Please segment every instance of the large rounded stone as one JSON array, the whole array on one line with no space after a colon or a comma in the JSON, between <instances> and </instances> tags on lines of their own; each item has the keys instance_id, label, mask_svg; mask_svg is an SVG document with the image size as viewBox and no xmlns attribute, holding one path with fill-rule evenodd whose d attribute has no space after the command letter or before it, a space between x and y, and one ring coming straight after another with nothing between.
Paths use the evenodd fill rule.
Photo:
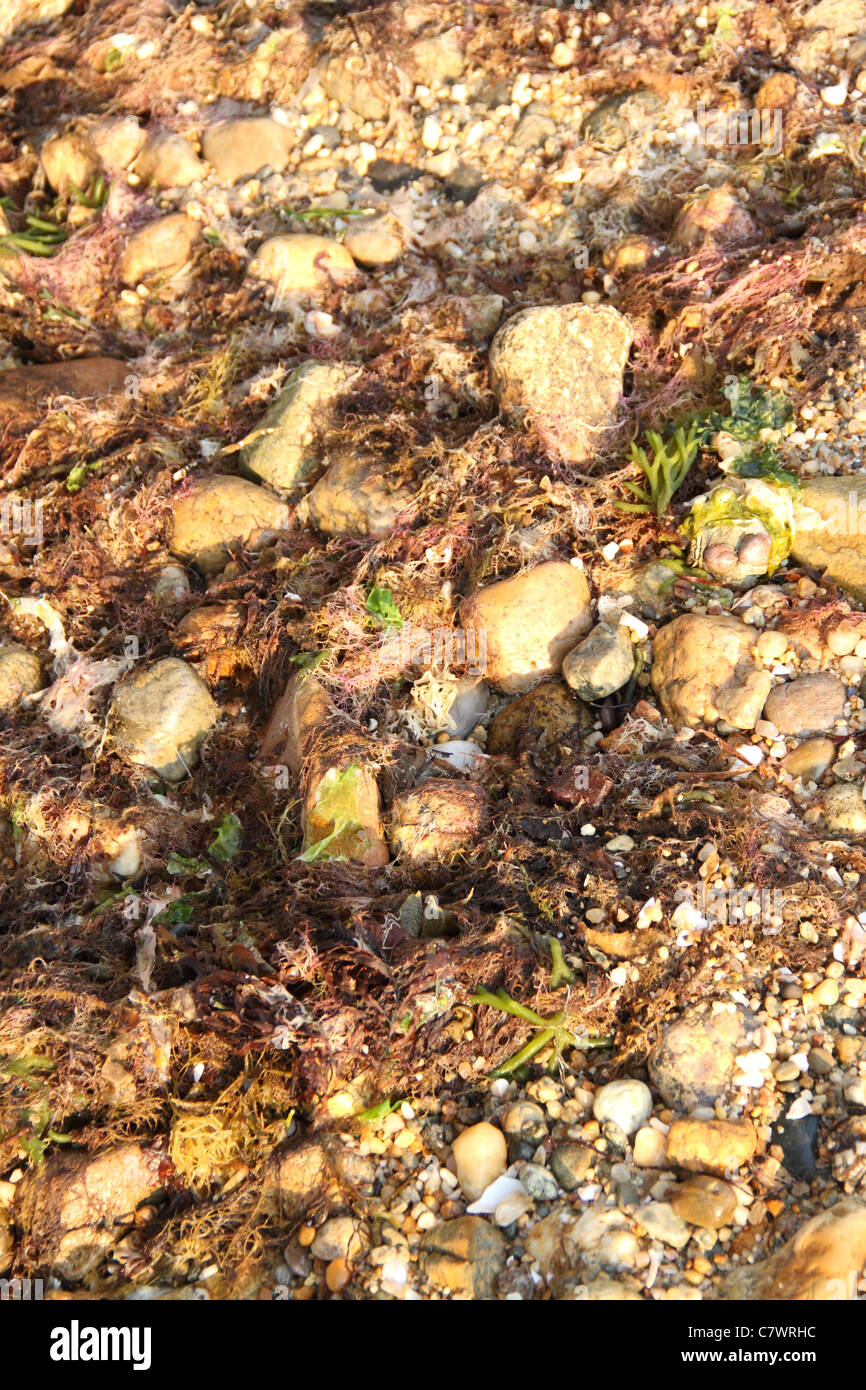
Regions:
<instances>
[{"instance_id":1,"label":"large rounded stone","mask_svg":"<svg viewBox=\"0 0 866 1390\"><path fill-rule=\"evenodd\" d=\"M351 368L339 363L310 361L290 372L282 389L258 425L251 433L241 452L243 468L282 493L290 493L306 482L321 460L321 450L316 447L317 435L334 422L334 405L357 373Z\"/></svg>"},{"instance_id":2,"label":"large rounded stone","mask_svg":"<svg viewBox=\"0 0 866 1390\"><path fill-rule=\"evenodd\" d=\"M287 128L270 117L249 117L229 121L213 127L205 132L202 139L202 150L205 160L212 166L220 180L226 184L232 184L243 178L251 177L267 166L278 173L285 169L292 142L292 138Z\"/></svg>"},{"instance_id":3,"label":"large rounded stone","mask_svg":"<svg viewBox=\"0 0 866 1390\"><path fill-rule=\"evenodd\" d=\"M323 476L313 487L302 505L310 522L327 535L364 537L387 535L394 527L399 516L411 503L412 495L407 489L387 483L382 469L350 454L340 454Z\"/></svg>"},{"instance_id":4,"label":"large rounded stone","mask_svg":"<svg viewBox=\"0 0 866 1390\"><path fill-rule=\"evenodd\" d=\"M41 148L40 159L46 180L52 189L62 195L75 188L82 192L86 190L99 171L98 159L90 143L83 135L73 132L65 132L46 141Z\"/></svg>"},{"instance_id":5,"label":"large rounded stone","mask_svg":"<svg viewBox=\"0 0 866 1390\"><path fill-rule=\"evenodd\" d=\"M268 491L246 480L229 475L210 475L190 482L174 501L171 546L175 554L192 559L205 574L219 573L227 562L231 548L244 546L258 531L283 528L288 521L288 508Z\"/></svg>"},{"instance_id":6,"label":"large rounded stone","mask_svg":"<svg viewBox=\"0 0 866 1390\"><path fill-rule=\"evenodd\" d=\"M781 734L802 736L830 729L843 716L847 690L839 679L827 672L803 676L775 687L769 693L764 707L763 718L773 723Z\"/></svg>"},{"instance_id":7,"label":"large rounded stone","mask_svg":"<svg viewBox=\"0 0 866 1390\"><path fill-rule=\"evenodd\" d=\"M162 188L184 187L204 177L207 171L189 141L179 134L167 130L148 137L134 167L134 171L144 184Z\"/></svg>"},{"instance_id":8,"label":"large rounded stone","mask_svg":"<svg viewBox=\"0 0 866 1390\"><path fill-rule=\"evenodd\" d=\"M673 231L672 238L675 244L685 249L694 249L708 241L722 246L756 235L756 225L750 214L737 200L728 188L715 188L697 195L686 203L677 218Z\"/></svg>"},{"instance_id":9,"label":"large rounded stone","mask_svg":"<svg viewBox=\"0 0 866 1390\"><path fill-rule=\"evenodd\" d=\"M588 630L591 624L591 604L588 584L583 571L566 562L552 561L529 569L514 577L490 585L465 600L461 608L460 620L466 634L467 650L471 641L477 655L486 662L485 676L489 683L506 692L522 692L543 679L558 674L566 654Z\"/></svg>"},{"instance_id":10,"label":"large rounded stone","mask_svg":"<svg viewBox=\"0 0 866 1390\"><path fill-rule=\"evenodd\" d=\"M341 243L313 234L275 235L263 243L250 265L249 270L252 276L271 285L279 295L307 294L333 287L343 287L360 275L352 257Z\"/></svg>"},{"instance_id":11,"label":"large rounded stone","mask_svg":"<svg viewBox=\"0 0 866 1390\"><path fill-rule=\"evenodd\" d=\"M150 768L159 776L171 781L181 780L197 762L199 748L217 720L218 709L205 683L186 663L175 658L165 658L127 676L116 688L111 702L110 713L114 744L131 762Z\"/></svg>"},{"instance_id":12,"label":"large rounded stone","mask_svg":"<svg viewBox=\"0 0 866 1390\"><path fill-rule=\"evenodd\" d=\"M727 1091L733 1077L736 1055L744 1048L746 1039L746 1019L740 1010L714 1012L711 1005L699 1005L668 1026L647 1060L650 1077L667 1104L681 1113L686 1113L699 1106L710 1106Z\"/></svg>"},{"instance_id":13,"label":"large rounded stone","mask_svg":"<svg viewBox=\"0 0 866 1390\"><path fill-rule=\"evenodd\" d=\"M732 1188L719 1178L706 1174L693 1177L669 1192L669 1200L673 1209L684 1221L707 1230L717 1230L726 1225L733 1219L737 1206L737 1198Z\"/></svg>"},{"instance_id":14,"label":"large rounded stone","mask_svg":"<svg viewBox=\"0 0 866 1390\"><path fill-rule=\"evenodd\" d=\"M689 1172L706 1172L722 1175L749 1162L756 1152L757 1138L753 1125L748 1121L710 1120L677 1120L671 1127L668 1136L667 1155L668 1161Z\"/></svg>"},{"instance_id":15,"label":"large rounded stone","mask_svg":"<svg viewBox=\"0 0 866 1390\"><path fill-rule=\"evenodd\" d=\"M654 640L651 682L665 715L676 728L688 727L695 728L722 720L738 729L752 729L760 716L771 687L771 675L760 667L752 654L755 640L755 630L733 617L689 614L678 617L660 629Z\"/></svg>"},{"instance_id":16,"label":"large rounded stone","mask_svg":"<svg viewBox=\"0 0 866 1390\"><path fill-rule=\"evenodd\" d=\"M465 1216L455 1220L442 1222L422 1234L420 1244L420 1265L428 1280L434 1285L481 1300L495 1298L497 1278L505 1266L508 1252L508 1244L502 1232L479 1216Z\"/></svg>"},{"instance_id":17,"label":"large rounded stone","mask_svg":"<svg viewBox=\"0 0 866 1390\"><path fill-rule=\"evenodd\" d=\"M843 1198L825 1211L807 1221L777 1253L757 1264L736 1269L726 1276L720 1287L719 1297L730 1300L767 1301L849 1301L857 1298L858 1281L866 1267L866 1204L853 1198Z\"/></svg>"},{"instance_id":18,"label":"large rounded stone","mask_svg":"<svg viewBox=\"0 0 866 1390\"><path fill-rule=\"evenodd\" d=\"M593 457L616 422L622 395L623 374L633 336L629 322L611 306L566 305L531 308L521 311L499 329L489 349L490 382L502 413L515 420L531 420L552 456L573 463L584 463Z\"/></svg>"},{"instance_id":19,"label":"large rounded stone","mask_svg":"<svg viewBox=\"0 0 866 1390\"><path fill-rule=\"evenodd\" d=\"M17 434L39 419L54 396L69 396L82 401L104 402L122 395L129 369L123 361L105 357L73 359L69 361L26 366L0 372L0 430L10 428Z\"/></svg>"},{"instance_id":20,"label":"large rounded stone","mask_svg":"<svg viewBox=\"0 0 866 1390\"><path fill-rule=\"evenodd\" d=\"M124 285L133 286L157 277L170 279L179 274L189 262L193 249L201 234L200 224L183 213L173 213L145 225L129 239L120 261L119 276Z\"/></svg>"}]
</instances>

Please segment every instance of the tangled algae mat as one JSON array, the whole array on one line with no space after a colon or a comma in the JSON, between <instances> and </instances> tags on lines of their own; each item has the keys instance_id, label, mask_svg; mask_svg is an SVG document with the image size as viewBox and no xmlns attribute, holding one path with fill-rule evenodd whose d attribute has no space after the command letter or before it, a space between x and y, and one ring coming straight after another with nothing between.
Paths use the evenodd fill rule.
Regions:
<instances>
[{"instance_id":1,"label":"tangled algae mat","mask_svg":"<svg viewBox=\"0 0 866 1390\"><path fill-rule=\"evenodd\" d=\"M375 774L384 817L434 755L436 690L394 634L455 632L461 599L542 561L579 560L595 602L662 558L672 564L652 603L633 606L648 634L686 608L732 603L683 561L678 523L718 467L702 452L666 514L627 511L631 440L722 403L732 377L783 393L802 427L785 460L796 472L807 452L819 471L857 471L857 437L830 388L863 375L866 183L856 102L866 81L866 11L852 0L805 5L662 3L589 7L497 3L388 5L158 0L20 1L4 24L0 89L2 499L2 638L39 658L34 694L4 709L0 769L0 1273L43 1276L56 1294L246 1297L342 1297L551 1296L523 1240L537 1215L616 1200L616 1164L633 1161L579 1106L610 1079L647 1076L647 1058L670 1023L704 1001L748 1007L758 1027L785 994L814 990L835 960L853 981L862 974L859 881L866 864L859 832L827 841L769 757L751 772L713 726L682 740L660 719L647 665L617 693L563 718L564 685L522 717L491 725L512 696L496 691L473 736L487 757L438 771L486 794L485 833L460 839L462 804L440 806L432 858L390 853L371 869L338 856L323 831L304 839L302 773L260 756L264 728L291 675L311 667L330 704L316 735L319 756ZM857 1074L862 1012L796 1020L789 1039L830 1054L812 1175L789 1172L771 1130L800 1083L773 1081L719 1105L755 1123L758 1151L740 1171L742 1223L599 1273L575 1258L575 1279L610 1278L623 1296L716 1296L723 1276L778 1249L805 1219L863 1184L862 1164L835 1161L863 1139L841 1097ZM487 361L493 331L521 309L612 303L634 335L615 420L580 463L562 455L533 421L500 416ZM418 1256L428 1232L466 1212L459 1187L417 1175L452 1167L454 1134L529 1094L546 1107L544 1154L573 1139L596 1153L595 1193L557 1189L499 1227L511 1243L496 1280L444 1279ZM235 536L215 569L174 553L172 512L195 476L242 473L248 440L291 371L309 361L356 367L334 413L315 415L307 480L289 496L288 522L252 544ZM184 659L205 681L219 713L187 777L169 783L124 755L108 714L114 684L127 673L166 657ZM346 243L366 214L398 250L358 252L359 276L320 279L313 293L276 297L250 265L266 237L313 232ZM300 494L343 457L370 461L374 487L401 500L392 525L325 529ZM824 633L859 607L812 568L790 562L771 581L803 632ZM281 168L262 168L240 147L236 180L200 155L215 124L270 114L286 135ZM678 902L711 878L783 904L763 931L740 911L693 933L670 923ZM158 216L184 211L198 231L190 253L137 279L123 272L128 239ZM482 1001L497 990L544 1020L561 1011L575 1047L544 1046L503 1083L490 1075L532 1039L536 1025ZM695 138L695 111L765 113L765 143ZM144 133L185 136L183 181L136 163ZM330 1209L365 1224L360 1247L309 1243ZM402 1280L371 1257L398 1238L409 1264ZM844 752L856 764L863 724L852 705ZM654 1094L660 1134L676 1118ZM169 598L156 579L179 563ZM68 137L53 164L44 144Z\"/></svg>"}]
</instances>

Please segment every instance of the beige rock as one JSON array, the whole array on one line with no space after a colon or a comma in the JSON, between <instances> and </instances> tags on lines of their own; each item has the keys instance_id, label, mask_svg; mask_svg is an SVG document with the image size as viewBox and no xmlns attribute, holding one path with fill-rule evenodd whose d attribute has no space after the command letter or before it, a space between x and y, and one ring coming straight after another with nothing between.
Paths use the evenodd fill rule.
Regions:
<instances>
[{"instance_id":1,"label":"beige rock","mask_svg":"<svg viewBox=\"0 0 866 1390\"><path fill-rule=\"evenodd\" d=\"M758 1264L737 1269L725 1277L720 1289L720 1297L725 1300L818 1301L855 1300L858 1296L857 1283L866 1266L866 1204L850 1198L842 1198L826 1211L808 1220L776 1254Z\"/></svg>"},{"instance_id":2,"label":"beige rock","mask_svg":"<svg viewBox=\"0 0 866 1390\"><path fill-rule=\"evenodd\" d=\"M114 116L101 119L88 128L87 138L105 172L110 176L118 176L130 168L141 150L147 136L134 116Z\"/></svg>"},{"instance_id":3,"label":"beige rock","mask_svg":"<svg viewBox=\"0 0 866 1390\"><path fill-rule=\"evenodd\" d=\"M392 803L389 841L396 856L415 865L446 862L455 854L474 845L484 832L488 815L488 800L482 789L466 781L455 779L430 779L414 789L399 794Z\"/></svg>"},{"instance_id":4,"label":"beige rock","mask_svg":"<svg viewBox=\"0 0 866 1390\"><path fill-rule=\"evenodd\" d=\"M835 744L828 738L813 738L806 741L786 755L782 762L782 767L791 777L818 782L827 770L832 766L836 752Z\"/></svg>"},{"instance_id":5,"label":"beige rock","mask_svg":"<svg viewBox=\"0 0 866 1390\"><path fill-rule=\"evenodd\" d=\"M278 296L304 295L334 287L343 287L359 277L359 272L351 255L341 243L313 234L276 235L264 242L248 268L252 276L273 286Z\"/></svg>"},{"instance_id":6,"label":"beige rock","mask_svg":"<svg viewBox=\"0 0 866 1390\"><path fill-rule=\"evenodd\" d=\"M628 321L611 306L555 305L524 309L500 327L491 345L489 356L490 381L501 411L511 419L532 421L551 455L571 463L584 463L595 455L606 434L616 425L622 394L622 380L634 331Z\"/></svg>"},{"instance_id":7,"label":"beige rock","mask_svg":"<svg viewBox=\"0 0 866 1390\"><path fill-rule=\"evenodd\" d=\"M332 711L326 692L310 671L300 670L290 679L284 693L274 707L262 738L260 756L270 764L283 764L296 776L300 771L303 763L310 751L314 736Z\"/></svg>"},{"instance_id":8,"label":"beige rock","mask_svg":"<svg viewBox=\"0 0 866 1390\"><path fill-rule=\"evenodd\" d=\"M486 748L489 753L520 752L525 745L537 750L541 747L553 747L565 743L578 750L583 735L590 732L592 725L591 715L563 684L551 681L544 682L509 702L497 713L490 726Z\"/></svg>"},{"instance_id":9,"label":"beige rock","mask_svg":"<svg viewBox=\"0 0 866 1390\"><path fill-rule=\"evenodd\" d=\"M124 284L130 286L158 278L164 281L179 276L189 262L194 248L201 235L201 225L182 213L173 213L145 225L129 239L119 264L119 277Z\"/></svg>"},{"instance_id":10,"label":"beige rock","mask_svg":"<svg viewBox=\"0 0 866 1390\"><path fill-rule=\"evenodd\" d=\"M866 602L866 479L855 475L841 475L805 479L800 501L802 505L795 514L792 560L824 572L829 580L861 603ZM818 522L811 513L817 513Z\"/></svg>"},{"instance_id":11,"label":"beige rock","mask_svg":"<svg viewBox=\"0 0 866 1390\"><path fill-rule=\"evenodd\" d=\"M665 1134L650 1126L644 1126L638 1130L633 1139L633 1160L636 1166L651 1168L663 1168L667 1160L667 1143Z\"/></svg>"},{"instance_id":12,"label":"beige rock","mask_svg":"<svg viewBox=\"0 0 866 1390\"><path fill-rule=\"evenodd\" d=\"M770 675L759 666L751 654L755 639L754 630L733 617L690 614L678 617L660 629L655 637L651 681L665 716L676 728L695 727L723 720L737 729L752 729L759 718L772 684Z\"/></svg>"},{"instance_id":13,"label":"beige rock","mask_svg":"<svg viewBox=\"0 0 866 1390\"><path fill-rule=\"evenodd\" d=\"M292 141L288 128L269 117L249 117L229 121L215 126L206 131L202 138L202 151L204 158L214 169L220 180L226 184L232 184L243 178L250 178L267 166L278 173L285 169Z\"/></svg>"},{"instance_id":14,"label":"beige rock","mask_svg":"<svg viewBox=\"0 0 866 1390\"><path fill-rule=\"evenodd\" d=\"M363 459L344 452L339 454L323 476L310 491L299 514L328 536L385 536L393 530L399 516L412 502L412 494L402 487L389 484L380 469Z\"/></svg>"},{"instance_id":15,"label":"beige rock","mask_svg":"<svg viewBox=\"0 0 866 1390\"><path fill-rule=\"evenodd\" d=\"M288 508L269 492L246 480L228 475L212 475L192 480L176 498L173 505L173 523L171 546L173 553L193 560L205 575L217 573L224 568L232 548L241 548L256 537L258 532L284 527L288 519Z\"/></svg>"},{"instance_id":16,"label":"beige rock","mask_svg":"<svg viewBox=\"0 0 866 1390\"><path fill-rule=\"evenodd\" d=\"M418 40L411 45L410 55L416 71L418 81L431 87L458 79L464 71L465 59L459 31L454 28L435 36Z\"/></svg>"},{"instance_id":17,"label":"beige rock","mask_svg":"<svg viewBox=\"0 0 866 1390\"><path fill-rule=\"evenodd\" d=\"M331 1141L306 1141L275 1154L266 1166L263 1176L261 1193L263 1209L269 1213L279 1213L286 1221L293 1222L322 1206L333 1208L344 1201L347 1186L363 1197L371 1196L375 1173L368 1158Z\"/></svg>"},{"instance_id":18,"label":"beige rock","mask_svg":"<svg viewBox=\"0 0 866 1390\"><path fill-rule=\"evenodd\" d=\"M833 724L843 716L846 697L845 685L836 677L825 672L801 676L774 687L770 692L764 707L763 717L773 723L781 734L802 736L832 728Z\"/></svg>"},{"instance_id":19,"label":"beige rock","mask_svg":"<svg viewBox=\"0 0 866 1390\"><path fill-rule=\"evenodd\" d=\"M111 701L110 714L114 744L131 762L151 768L157 775L169 781L178 781L196 764L199 748L218 718L218 709L203 681L187 664L175 658L164 658L148 666L135 670L116 687Z\"/></svg>"},{"instance_id":20,"label":"beige rock","mask_svg":"<svg viewBox=\"0 0 866 1390\"><path fill-rule=\"evenodd\" d=\"M84 193L99 172L99 161L87 138L80 133L68 131L46 140L41 149L40 158L47 182L54 191L61 194L69 192L73 187Z\"/></svg>"},{"instance_id":21,"label":"beige rock","mask_svg":"<svg viewBox=\"0 0 866 1390\"><path fill-rule=\"evenodd\" d=\"M442 1222L422 1234L420 1242L420 1263L426 1278L436 1286L480 1300L495 1298L497 1278L505 1266L508 1252L508 1244L502 1232L479 1216L465 1216L454 1220Z\"/></svg>"},{"instance_id":22,"label":"beige rock","mask_svg":"<svg viewBox=\"0 0 866 1390\"><path fill-rule=\"evenodd\" d=\"M45 683L42 675L41 664L37 656L24 647L17 644L8 644L0 648L0 712L7 713L15 708L23 697L41 689Z\"/></svg>"},{"instance_id":23,"label":"beige rock","mask_svg":"<svg viewBox=\"0 0 866 1390\"><path fill-rule=\"evenodd\" d=\"M757 1137L753 1125L748 1121L682 1119L675 1121L668 1134L667 1153L669 1162L689 1172L707 1172L721 1176L746 1164L754 1157L757 1147Z\"/></svg>"},{"instance_id":24,"label":"beige rock","mask_svg":"<svg viewBox=\"0 0 866 1390\"><path fill-rule=\"evenodd\" d=\"M356 50L343 54L338 54L329 59L320 76L320 84L326 96L353 111L367 120L383 120L389 115L396 95L373 66L369 55Z\"/></svg>"},{"instance_id":25,"label":"beige rock","mask_svg":"<svg viewBox=\"0 0 866 1390\"><path fill-rule=\"evenodd\" d=\"M14 1208L15 1223L23 1232L22 1251L29 1266L47 1266L57 1277L76 1284L99 1267L133 1221L134 1210L163 1187L169 1166L158 1150L130 1142L109 1149L93 1157L86 1154L62 1154L29 1172L17 1187Z\"/></svg>"},{"instance_id":26,"label":"beige rock","mask_svg":"<svg viewBox=\"0 0 866 1390\"><path fill-rule=\"evenodd\" d=\"M403 252L403 240L401 235L390 223L383 219L371 219L354 223L345 234L343 244L355 261L364 268L372 269L393 264Z\"/></svg>"},{"instance_id":27,"label":"beige rock","mask_svg":"<svg viewBox=\"0 0 866 1390\"><path fill-rule=\"evenodd\" d=\"M503 1174L508 1166L507 1145L505 1137L501 1130L485 1121L466 1128L454 1140L453 1149L458 1181L463 1192L470 1201L476 1201L494 1180Z\"/></svg>"},{"instance_id":28,"label":"beige rock","mask_svg":"<svg viewBox=\"0 0 866 1390\"><path fill-rule=\"evenodd\" d=\"M74 0L4 0L0 13L0 44L20 31L24 31L29 27L47 23L64 14L70 7Z\"/></svg>"},{"instance_id":29,"label":"beige rock","mask_svg":"<svg viewBox=\"0 0 866 1390\"><path fill-rule=\"evenodd\" d=\"M589 588L583 571L565 562L552 561L532 568L512 578L497 582L479 591L463 602L460 615L467 643L474 640L477 652L486 653L486 680L505 692L521 692L542 679L558 674L564 657L588 630L592 622Z\"/></svg>"},{"instance_id":30,"label":"beige rock","mask_svg":"<svg viewBox=\"0 0 866 1390\"><path fill-rule=\"evenodd\" d=\"M840 783L829 788L822 794L819 804L821 823L827 833L845 836L852 834L860 835L866 833L866 808L861 785L852 783Z\"/></svg>"},{"instance_id":31,"label":"beige rock","mask_svg":"<svg viewBox=\"0 0 866 1390\"><path fill-rule=\"evenodd\" d=\"M633 1268L640 1250L640 1244L628 1218L616 1209L603 1210L592 1207L581 1213L561 1205L532 1227L527 1234L524 1242L526 1251L538 1264L542 1275L553 1282L554 1293L558 1293L557 1281L564 1276L597 1272L601 1269L616 1271Z\"/></svg>"},{"instance_id":32,"label":"beige rock","mask_svg":"<svg viewBox=\"0 0 866 1390\"><path fill-rule=\"evenodd\" d=\"M169 131L163 131L148 137L135 163L134 171L144 185L153 185L159 188L187 187L192 183L203 178L207 171L189 141L179 134Z\"/></svg>"},{"instance_id":33,"label":"beige rock","mask_svg":"<svg viewBox=\"0 0 866 1390\"><path fill-rule=\"evenodd\" d=\"M650 1053L648 1064L651 1079L665 1101L674 1109L684 1113L698 1106L712 1106L727 1090L733 1077L736 1055L745 1047L746 1019L741 1010L713 1012L710 1005L699 1005L690 1009L665 1029L660 1040Z\"/></svg>"},{"instance_id":34,"label":"beige rock","mask_svg":"<svg viewBox=\"0 0 866 1390\"><path fill-rule=\"evenodd\" d=\"M243 447L241 457L244 469L283 494L295 491L306 482L322 459L319 434L334 423L336 403L357 375L355 370L341 363L310 361L290 372L282 389Z\"/></svg>"},{"instance_id":35,"label":"beige rock","mask_svg":"<svg viewBox=\"0 0 866 1390\"><path fill-rule=\"evenodd\" d=\"M365 1225L349 1214L330 1218L324 1222L317 1232L311 1246L311 1253L315 1258L329 1261L337 1259L355 1260L362 1256L370 1246L369 1232Z\"/></svg>"}]
</instances>

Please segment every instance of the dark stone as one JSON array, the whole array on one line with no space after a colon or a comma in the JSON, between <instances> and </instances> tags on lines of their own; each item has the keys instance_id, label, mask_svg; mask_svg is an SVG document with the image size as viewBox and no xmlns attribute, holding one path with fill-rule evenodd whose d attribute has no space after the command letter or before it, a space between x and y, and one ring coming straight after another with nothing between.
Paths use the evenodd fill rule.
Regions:
<instances>
[{"instance_id":1,"label":"dark stone","mask_svg":"<svg viewBox=\"0 0 866 1390\"><path fill-rule=\"evenodd\" d=\"M772 1143L780 1146L783 1152L785 1168L795 1180L808 1181L815 1177L816 1170L815 1149L818 1127L818 1116L810 1115L797 1120L781 1120L774 1126L772 1134Z\"/></svg>"},{"instance_id":2,"label":"dark stone","mask_svg":"<svg viewBox=\"0 0 866 1390\"><path fill-rule=\"evenodd\" d=\"M459 164L445 180L445 191L448 198L454 201L472 202L477 195L483 183L483 173L472 165Z\"/></svg>"},{"instance_id":3,"label":"dark stone","mask_svg":"<svg viewBox=\"0 0 866 1390\"><path fill-rule=\"evenodd\" d=\"M378 192L389 192L409 183L422 175L423 171L409 164L401 162L393 162L377 156L370 164L367 169L367 177Z\"/></svg>"}]
</instances>

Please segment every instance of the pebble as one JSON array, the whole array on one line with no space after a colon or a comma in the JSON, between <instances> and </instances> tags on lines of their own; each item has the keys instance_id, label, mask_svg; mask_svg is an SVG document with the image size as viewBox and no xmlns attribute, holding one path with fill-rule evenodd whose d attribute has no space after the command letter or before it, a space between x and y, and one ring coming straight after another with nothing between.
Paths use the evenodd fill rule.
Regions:
<instances>
[{"instance_id":1,"label":"pebble","mask_svg":"<svg viewBox=\"0 0 866 1390\"><path fill-rule=\"evenodd\" d=\"M665 1134L653 1127L645 1126L638 1130L634 1137L633 1144L633 1161L637 1167L660 1168L665 1167L667 1160L667 1140Z\"/></svg>"},{"instance_id":2,"label":"pebble","mask_svg":"<svg viewBox=\"0 0 866 1390\"><path fill-rule=\"evenodd\" d=\"M640 1209L635 1214L636 1221L651 1238L678 1249L687 1244L691 1234L688 1226L680 1214L667 1202L655 1201Z\"/></svg>"},{"instance_id":3,"label":"pebble","mask_svg":"<svg viewBox=\"0 0 866 1390\"><path fill-rule=\"evenodd\" d=\"M575 1143L565 1143L554 1149L550 1158L550 1168L558 1183L567 1193L580 1187L593 1166L594 1152L588 1145Z\"/></svg>"},{"instance_id":4,"label":"pebble","mask_svg":"<svg viewBox=\"0 0 866 1390\"><path fill-rule=\"evenodd\" d=\"M671 1127L667 1137L667 1153L669 1162L688 1171L722 1174L737 1169L751 1160L757 1150L757 1137L753 1126L749 1121L713 1120L708 1121L690 1119L676 1121Z\"/></svg>"},{"instance_id":5,"label":"pebble","mask_svg":"<svg viewBox=\"0 0 866 1390\"><path fill-rule=\"evenodd\" d=\"M628 1137L634 1134L652 1113L652 1095L645 1083L631 1078L626 1078L607 1084L598 1091L593 1107L593 1115L602 1124L612 1122Z\"/></svg>"},{"instance_id":6,"label":"pebble","mask_svg":"<svg viewBox=\"0 0 866 1390\"><path fill-rule=\"evenodd\" d=\"M462 1131L454 1141L453 1150L458 1180L463 1193L471 1202L479 1199L491 1183L505 1172L507 1165L507 1144L503 1132L487 1122L481 1122Z\"/></svg>"},{"instance_id":7,"label":"pebble","mask_svg":"<svg viewBox=\"0 0 866 1390\"><path fill-rule=\"evenodd\" d=\"M835 745L829 738L819 738L808 739L785 756L782 763L783 769L793 778L800 778L805 781L819 782L827 770L832 766L836 751Z\"/></svg>"},{"instance_id":8,"label":"pebble","mask_svg":"<svg viewBox=\"0 0 866 1390\"><path fill-rule=\"evenodd\" d=\"M684 1221L707 1230L719 1230L731 1222L737 1207L737 1198L732 1188L718 1177L707 1175L696 1175L672 1190L669 1195L671 1206L678 1216Z\"/></svg>"}]
</instances>

